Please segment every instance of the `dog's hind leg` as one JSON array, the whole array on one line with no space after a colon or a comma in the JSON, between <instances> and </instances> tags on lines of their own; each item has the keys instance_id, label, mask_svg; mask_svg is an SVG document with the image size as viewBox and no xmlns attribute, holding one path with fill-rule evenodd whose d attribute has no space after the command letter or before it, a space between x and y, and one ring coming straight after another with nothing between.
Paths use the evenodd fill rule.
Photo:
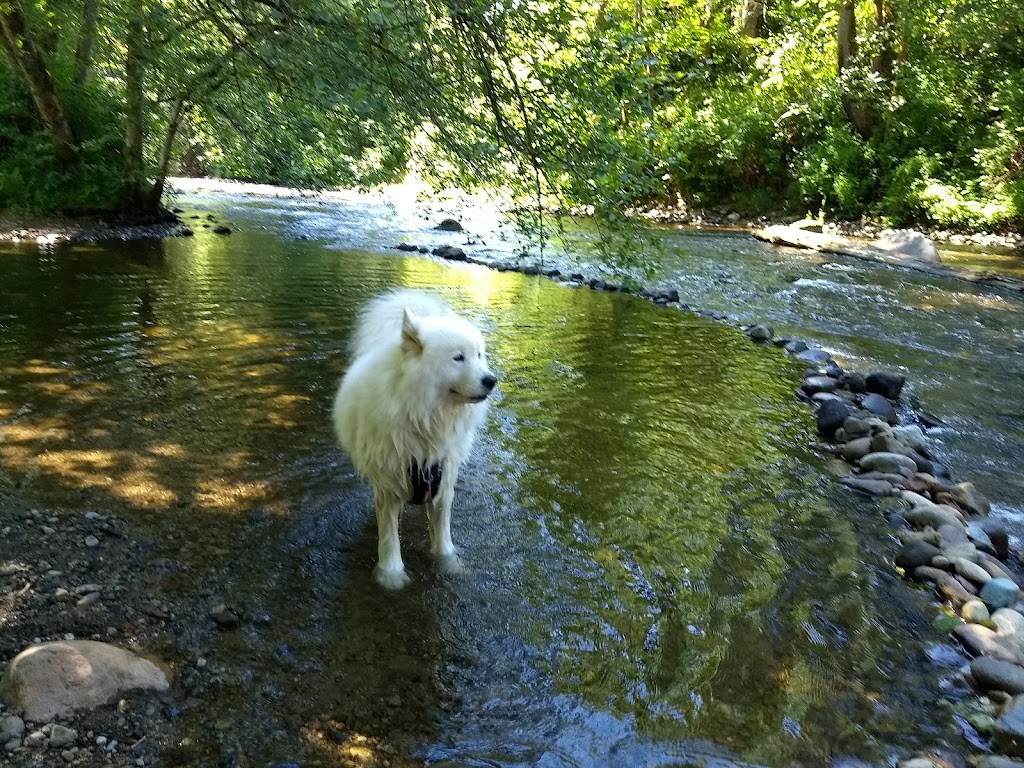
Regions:
<instances>
[{"instance_id":1,"label":"dog's hind leg","mask_svg":"<svg viewBox=\"0 0 1024 768\"><path fill-rule=\"evenodd\" d=\"M374 492L374 506L377 520L378 536L378 562L374 572L375 580L383 587L390 590L398 590L410 582L401 555L399 533L399 518L403 505L403 500L399 497L383 492Z\"/></svg>"},{"instance_id":2,"label":"dog's hind leg","mask_svg":"<svg viewBox=\"0 0 1024 768\"><path fill-rule=\"evenodd\" d=\"M443 469L441 482L437 494L427 503L428 523L432 555L436 558L440 570L449 573L461 573L464 569L452 540L450 526L452 505L454 496L454 488L459 468L452 468L446 463Z\"/></svg>"}]
</instances>

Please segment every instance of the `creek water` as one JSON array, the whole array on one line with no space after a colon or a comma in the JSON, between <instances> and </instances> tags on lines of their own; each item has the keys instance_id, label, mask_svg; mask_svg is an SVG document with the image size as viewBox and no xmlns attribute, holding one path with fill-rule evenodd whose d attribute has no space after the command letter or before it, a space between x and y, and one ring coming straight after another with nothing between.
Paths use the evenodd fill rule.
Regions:
<instances>
[{"instance_id":1,"label":"creek water","mask_svg":"<svg viewBox=\"0 0 1024 768\"><path fill-rule=\"evenodd\" d=\"M230 220L236 233L221 237L198 225L195 238L38 249L0 245L0 463L30 497L71 508L112 510L153 536L153 564L178 563L166 580L184 601L201 600L211 579L253 620L236 632L181 636L163 652L174 662L200 650L221 668L222 683L204 691L206 709L180 718L180 733L213 745L233 741L267 765L296 758L308 765L338 765L338 746L311 735L325 721L384 737L418 760L453 766L881 765L918 748L963 747L953 717L937 704L940 687L955 691L958 656L930 624L929 596L902 583L889 564L895 545L879 505L849 496L823 475L829 456L814 447L811 413L792 396L803 369L774 347L757 347L727 326L621 295L573 289L546 280L385 251L412 231L422 243L458 242L384 203L194 191L180 199L189 215ZM1020 513L1021 297L758 246L742 236L663 232L673 249L657 279L679 286L684 301L760 320L823 345L861 369L881 364L902 366L926 406L950 425L934 434L939 454L988 493L1011 524ZM328 414L356 309L368 296L396 285L437 289L484 328L501 387L458 490L452 531L469 569L465 577L436 576L428 560L424 515L411 507L403 518L403 547L413 584L398 595L383 594L370 580L376 542L368 492L333 441Z\"/></svg>"}]
</instances>

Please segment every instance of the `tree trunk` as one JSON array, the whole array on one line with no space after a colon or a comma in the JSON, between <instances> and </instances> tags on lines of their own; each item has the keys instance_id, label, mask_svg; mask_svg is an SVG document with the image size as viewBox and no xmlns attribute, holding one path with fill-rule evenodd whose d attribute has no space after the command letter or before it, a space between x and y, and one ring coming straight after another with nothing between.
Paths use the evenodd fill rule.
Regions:
<instances>
[{"instance_id":1,"label":"tree trunk","mask_svg":"<svg viewBox=\"0 0 1024 768\"><path fill-rule=\"evenodd\" d=\"M840 0L837 34L838 73L841 78L845 74L857 52L856 29L855 0ZM876 117L873 111L858 104L856 100L850 93L848 83L841 84L841 100L844 113L849 123L860 136L866 139L871 137L875 129Z\"/></svg>"},{"instance_id":2,"label":"tree trunk","mask_svg":"<svg viewBox=\"0 0 1024 768\"><path fill-rule=\"evenodd\" d=\"M129 10L126 40L125 78L126 94L126 131L124 157L124 168L126 180L133 190L138 202L145 196L144 180L143 153L145 110L144 95L144 74L143 39L144 31L141 0L134 0Z\"/></svg>"},{"instance_id":3,"label":"tree trunk","mask_svg":"<svg viewBox=\"0 0 1024 768\"><path fill-rule=\"evenodd\" d=\"M167 128L165 132L157 168L156 179L146 194L143 203L146 209L156 213L159 208L170 163L173 153L173 146L187 108L184 96L179 96L172 105L171 111Z\"/></svg>"},{"instance_id":4,"label":"tree trunk","mask_svg":"<svg viewBox=\"0 0 1024 768\"><path fill-rule=\"evenodd\" d=\"M893 66L895 55L893 46L895 34L895 22L893 6L889 0L874 0L875 20L880 39L881 47L873 60L873 69L884 81L888 82L892 80Z\"/></svg>"},{"instance_id":5,"label":"tree trunk","mask_svg":"<svg viewBox=\"0 0 1024 768\"><path fill-rule=\"evenodd\" d=\"M97 35L97 31L100 0L86 0L77 44L75 57L76 69L74 81L75 85L80 86L86 82L92 62L92 53Z\"/></svg>"},{"instance_id":6,"label":"tree trunk","mask_svg":"<svg viewBox=\"0 0 1024 768\"><path fill-rule=\"evenodd\" d=\"M38 114L50 136L57 159L65 170L72 170L77 164L79 146L56 93L54 83L41 52L26 25L18 0L9 0L0 7L0 39L15 72L20 74L35 104Z\"/></svg>"},{"instance_id":7,"label":"tree trunk","mask_svg":"<svg viewBox=\"0 0 1024 768\"><path fill-rule=\"evenodd\" d=\"M755 38L760 36L765 14L765 10L766 4L765 0L743 0L739 29L740 33L745 36Z\"/></svg>"}]
</instances>

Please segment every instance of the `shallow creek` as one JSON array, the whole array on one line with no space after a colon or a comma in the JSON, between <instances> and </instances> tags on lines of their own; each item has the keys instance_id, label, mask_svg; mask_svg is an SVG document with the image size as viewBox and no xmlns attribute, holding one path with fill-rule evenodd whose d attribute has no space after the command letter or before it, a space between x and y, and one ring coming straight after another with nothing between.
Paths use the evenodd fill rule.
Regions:
<instances>
[{"instance_id":1,"label":"shallow creek","mask_svg":"<svg viewBox=\"0 0 1024 768\"><path fill-rule=\"evenodd\" d=\"M621 295L570 289L547 280L385 251L414 225L422 242L460 242L382 204L194 193L181 199L187 215L229 220L236 233L143 243L62 246L53 250L0 245L0 463L30 498L64 507L110 511L128 519L155 542L146 564L186 601L201 601L212 584L247 617L239 631L181 633L160 652L180 666L202 652L222 676L180 720L181 734L212 744L234 741L263 762L298 758L311 765L335 765L332 745L307 735L325 721L388 738L401 752L452 766L875 765L918 748L960 745L953 718L935 703L961 659L930 626L929 594L902 584L887 563L895 547L878 505L851 497L822 475L829 457L814 446L812 416L792 395L803 369L774 347L757 347L726 325ZM1022 333L1020 298L768 249L739 236L666 233L680 251L661 273L692 304L769 322L781 331L819 342L859 367L905 365L914 393L951 426L937 436L955 474L973 479L1009 519L1020 513ZM369 495L332 439L328 415L355 309L365 298L394 285L438 289L485 328L501 384L485 431L459 485L453 531L470 571L464 578L439 577L430 568L422 513L410 508L402 521L406 559L414 584L397 596L382 594L369 578L376 547Z\"/></svg>"}]
</instances>

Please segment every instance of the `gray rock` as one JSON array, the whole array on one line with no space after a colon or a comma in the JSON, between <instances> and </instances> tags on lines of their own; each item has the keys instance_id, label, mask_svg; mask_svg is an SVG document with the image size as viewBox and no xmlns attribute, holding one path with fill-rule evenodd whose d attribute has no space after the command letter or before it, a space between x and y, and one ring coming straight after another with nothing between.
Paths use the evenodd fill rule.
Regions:
<instances>
[{"instance_id":1,"label":"gray rock","mask_svg":"<svg viewBox=\"0 0 1024 768\"><path fill-rule=\"evenodd\" d=\"M843 372L840 378L840 384L854 393L864 393L866 390L866 381L864 375L854 372Z\"/></svg>"},{"instance_id":2,"label":"gray rock","mask_svg":"<svg viewBox=\"0 0 1024 768\"><path fill-rule=\"evenodd\" d=\"M29 720L40 722L68 716L76 710L91 709L116 700L129 691L138 690L167 691L168 682L163 672L152 663L125 650L101 642L77 640L45 643L26 649L12 660L0 684L0 699L11 707L22 711Z\"/></svg>"},{"instance_id":3,"label":"gray rock","mask_svg":"<svg viewBox=\"0 0 1024 768\"><path fill-rule=\"evenodd\" d=\"M971 600L964 604L960 613L961 617L966 621L977 624L981 624L990 621L991 616L987 608L981 600Z\"/></svg>"},{"instance_id":4,"label":"gray rock","mask_svg":"<svg viewBox=\"0 0 1024 768\"><path fill-rule=\"evenodd\" d=\"M1000 560L1004 560L1009 556L1008 535L1007 531L1004 525L996 519L990 518L974 521L988 536L995 550L995 554Z\"/></svg>"},{"instance_id":5,"label":"gray rock","mask_svg":"<svg viewBox=\"0 0 1024 768\"><path fill-rule=\"evenodd\" d=\"M903 549L896 555L896 563L907 572L911 572L919 566L928 565L934 557L939 556L942 550L921 540L910 540L904 544Z\"/></svg>"},{"instance_id":6,"label":"gray rock","mask_svg":"<svg viewBox=\"0 0 1024 768\"><path fill-rule=\"evenodd\" d=\"M223 604L219 604L212 609L211 616L220 628L225 629L232 629L238 627L240 623L239 618Z\"/></svg>"},{"instance_id":7,"label":"gray rock","mask_svg":"<svg viewBox=\"0 0 1024 768\"><path fill-rule=\"evenodd\" d=\"M920 566L914 570L913 575L916 580L932 583L940 597L949 601L956 610L964 604L972 599L973 595L962 584L949 574L938 569L927 566Z\"/></svg>"},{"instance_id":8,"label":"gray rock","mask_svg":"<svg viewBox=\"0 0 1024 768\"><path fill-rule=\"evenodd\" d=\"M973 659L971 666L971 674L981 690L995 690L1004 691L1014 695L1024 693L1024 668L1012 663L984 656Z\"/></svg>"},{"instance_id":9,"label":"gray rock","mask_svg":"<svg viewBox=\"0 0 1024 768\"><path fill-rule=\"evenodd\" d=\"M817 425L819 433L825 437L831 439L849 416L853 415L853 408L845 402L837 400L822 402L817 414Z\"/></svg>"},{"instance_id":10,"label":"gray rock","mask_svg":"<svg viewBox=\"0 0 1024 768\"><path fill-rule=\"evenodd\" d=\"M950 525L955 526L960 524L955 516L938 506L932 505L930 506L920 506L916 507L903 514L908 523L917 527L924 527L929 526L937 529L944 525Z\"/></svg>"},{"instance_id":11,"label":"gray rock","mask_svg":"<svg viewBox=\"0 0 1024 768\"><path fill-rule=\"evenodd\" d=\"M810 219L807 218L798 220L788 225L789 227L810 232L822 233L823 229L823 223L815 219Z\"/></svg>"},{"instance_id":12,"label":"gray rock","mask_svg":"<svg viewBox=\"0 0 1024 768\"><path fill-rule=\"evenodd\" d=\"M91 535L85 536L84 542L85 546L91 548L96 547L99 543L98 537Z\"/></svg>"},{"instance_id":13,"label":"gray rock","mask_svg":"<svg viewBox=\"0 0 1024 768\"><path fill-rule=\"evenodd\" d=\"M903 387L905 383L905 375L890 371L876 371L868 375L865 380L866 386L866 390L871 393L876 393L890 400L898 400Z\"/></svg>"},{"instance_id":14,"label":"gray rock","mask_svg":"<svg viewBox=\"0 0 1024 768\"><path fill-rule=\"evenodd\" d=\"M83 595L95 592L99 592L102 590L102 586L98 584L93 584L92 583L81 585L75 588L75 593L79 595Z\"/></svg>"},{"instance_id":15,"label":"gray rock","mask_svg":"<svg viewBox=\"0 0 1024 768\"><path fill-rule=\"evenodd\" d=\"M1012 573L997 559L986 553L980 553L977 562L991 574L995 578L1003 578L1015 583L1019 588L1021 585L1019 577Z\"/></svg>"},{"instance_id":16,"label":"gray rock","mask_svg":"<svg viewBox=\"0 0 1024 768\"><path fill-rule=\"evenodd\" d=\"M232 233L232 229L230 227L223 225L219 225L213 228L213 233L220 235L229 235Z\"/></svg>"},{"instance_id":17,"label":"gray rock","mask_svg":"<svg viewBox=\"0 0 1024 768\"><path fill-rule=\"evenodd\" d=\"M871 438L864 437L852 440L844 445L840 450L840 455L849 462L855 463L871 452Z\"/></svg>"},{"instance_id":18,"label":"gray rock","mask_svg":"<svg viewBox=\"0 0 1024 768\"><path fill-rule=\"evenodd\" d=\"M867 480L852 476L847 476L841 481L843 485L853 490L873 496L877 496L881 497L894 495L895 491L894 486L887 482L879 480Z\"/></svg>"},{"instance_id":19,"label":"gray rock","mask_svg":"<svg viewBox=\"0 0 1024 768\"><path fill-rule=\"evenodd\" d=\"M784 349L787 352L791 354L799 354L809 349L806 343L800 340L791 340L785 344Z\"/></svg>"},{"instance_id":20,"label":"gray rock","mask_svg":"<svg viewBox=\"0 0 1024 768\"><path fill-rule=\"evenodd\" d=\"M981 625L963 623L954 627L952 633L973 656L986 656L1011 663L1020 664L1024 659L1016 649L1008 645L999 637L995 631Z\"/></svg>"},{"instance_id":21,"label":"gray rock","mask_svg":"<svg viewBox=\"0 0 1024 768\"><path fill-rule=\"evenodd\" d=\"M461 232L465 230L459 221L451 218L446 218L435 226L435 230L454 232Z\"/></svg>"},{"instance_id":22,"label":"gray rock","mask_svg":"<svg viewBox=\"0 0 1024 768\"><path fill-rule=\"evenodd\" d=\"M764 342L770 341L774 335L773 328L763 325L755 325L748 330L748 335L753 341Z\"/></svg>"},{"instance_id":23,"label":"gray rock","mask_svg":"<svg viewBox=\"0 0 1024 768\"><path fill-rule=\"evenodd\" d=\"M969 539L979 550L984 551L992 555L996 554L995 548L985 530L975 521L968 521L965 525L965 530Z\"/></svg>"},{"instance_id":24,"label":"gray rock","mask_svg":"<svg viewBox=\"0 0 1024 768\"><path fill-rule=\"evenodd\" d=\"M46 745L47 739L46 734L41 730L36 730L27 735L22 742L24 747L32 749L42 748Z\"/></svg>"},{"instance_id":25,"label":"gray rock","mask_svg":"<svg viewBox=\"0 0 1024 768\"><path fill-rule=\"evenodd\" d=\"M85 595L77 601L76 606L79 607L86 607L97 603L101 598L101 592L93 592Z\"/></svg>"},{"instance_id":26,"label":"gray rock","mask_svg":"<svg viewBox=\"0 0 1024 768\"><path fill-rule=\"evenodd\" d=\"M6 742L17 737L20 740L25 731L26 727L24 722L21 717L14 715L10 715L0 719L0 741Z\"/></svg>"},{"instance_id":27,"label":"gray rock","mask_svg":"<svg viewBox=\"0 0 1024 768\"><path fill-rule=\"evenodd\" d=\"M968 764L973 768L1024 768L1024 762L1000 755L983 754L968 757Z\"/></svg>"},{"instance_id":28,"label":"gray rock","mask_svg":"<svg viewBox=\"0 0 1024 768\"><path fill-rule=\"evenodd\" d=\"M941 259L932 241L923 234L915 230L907 229L889 229L881 231L873 245L899 259L932 264L941 264Z\"/></svg>"},{"instance_id":29,"label":"gray rock","mask_svg":"<svg viewBox=\"0 0 1024 768\"><path fill-rule=\"evenodd\" d=\"M417 245L408 243L401 243L394 247L398 250L408 252L417 252L419 249Z\"/></svg>"},{"instance_id":30,"label":"gray rock","mask_svg":"<svg viewBox=\"0 0 1024 768\"><path fill-rule=\"evenodd\" d=\"M802 382L801 389L809 395L825 392L827 393L834 392L837 386L837 381L827 376L816 376L806 377Z\"/></svg>"},{"instance_id":31,"label":"gray rock","mask_svg":"<svg viewBox=\"0 0 1024 768\"><path fill-rule=\"evenodd\" d=\"M51 730L49 742L50 747L58 749L74 743L78 736L77 731L59 724L54 724Z\"/></svg>"},{"instance_id":32,"label":"gray rock","mask_svg":"<svg viewBox=\"0 0 1024 768\"><path fill-rule=\"evenodd\" d=\"M889 401L884 397L878 394L866 394L861 397L859 403L861 407L878 417L890 425L897 424L898 418L895 409Z\"/></svg>"},{"instance_id":33,"label":"gray rock","mask_svg":"<svg viewBox=\"0 0 1024 768\"><path fill-rule=\"evenodd\" d=\"M981 586L991 580L992 576L980 566L973 562L963 557L952 558L952 564L957 573L967 579L974 584Z\"/></svg>"},{"instance_id":34,"label":"gray rock","mask_svg":"<svg viewBox=\"0 0 1024 768\"><path fill-rule=\"evenodd\" d=\"M978 491L972 483L966 482L957 485L947 492L950 501L976 516L987 516L990 511L990 504L987 498Z\"/></svg>"},{"instance_id":35,"label":"gray rock","mask_svg":"<svg viewBox=\"0 0 1024 768\"><path fill-rule=\"evenodd\" d=\"M997 720L993 732L993 743L997 750L1016 757L1024 757L1024 698L1016 697L1011 705Z\"/></svg>"},{"instance_id":36,"label":"gray rock","mask_svg":"<svg viewBox=\"0 0 1024 768\"><path fill-rule=\"evenodd\" d=\"M458 261L466 261L466 254L464 250L455 246L445 245L433 249L433 255L447 260Z\"/></svg>"},{"instance_id":37,"label":"gray rock","mask_svg":"<svg viewBox=\"0 0 1024 768\"><path fill-rule=\"evenodd\" d=\"M870 436L871 432L870 425L864 420L854 417L848 417L843 424L843 428L849 440L852 440Z\"/></svg>"},{"instance_id":38,"label":"gray rock","mask_svg":"<svg viewBox=\"0 0 1024 768\"><path fill-rule=\"evenodd\" d=\"M5 752L13 752L18 750L21 746L22 741L20 737L16 737L5 742L4 747Z\"/></svg>"},{"instance_id":39,"label":"gray rock","mask_svg":"<svg viewBox=\"0 0 1024 768\"><path fill-rule=\"evenodd\" d=\"M1015 602L1020 597L1020 590L1014 582L1004 578L992 578L985 585L979 594L981 598L992 610L1005 608Z\"/></svg>"},{"instance_id":40,"label":"gray rock","mask_svg":"<svg viewBox=\"0 0 1024 768\"><path fill-rule=\"evenodd\" d=\"M889 473L877 472L867 472L859 475L858 479L869 481L880 481L887 482L898 488L903 488L909 479L902 475Z\"/></svg>"},{"instance_id":41,"label":"gray rock","mask_svg":"<svg viewBox=\"0 0 1024 768\"><path fill-rule=\"evenodd\" d=\"M927 441L920 427L914 425L912 426L893 426L893 433L896 438L925 457L928 453L928 448Z\"/></svg>"},{"instance_id":42,"label":"gray rock","mask_svg":"<svg viewBox=\"0 0 1024 768\"><path fill-rule=\"evenodd\" d=\"M912 476L916 470L916 464L909 458L899 454L882 452L884 453L871 453L861 458L859 463L863 470L900 474L908 478Z\"/></svg>"},{"instance_id":43,"label":"gray rock","mask_svg":"<svg viewBox=\"0 0 1024 768\"><path fill-rule=\"evenodd\" d=\"M806 349L796 355L796 359L805 362L820 365L832 360L831 354L819 349Z\"/></svg>"}]
</instances>

